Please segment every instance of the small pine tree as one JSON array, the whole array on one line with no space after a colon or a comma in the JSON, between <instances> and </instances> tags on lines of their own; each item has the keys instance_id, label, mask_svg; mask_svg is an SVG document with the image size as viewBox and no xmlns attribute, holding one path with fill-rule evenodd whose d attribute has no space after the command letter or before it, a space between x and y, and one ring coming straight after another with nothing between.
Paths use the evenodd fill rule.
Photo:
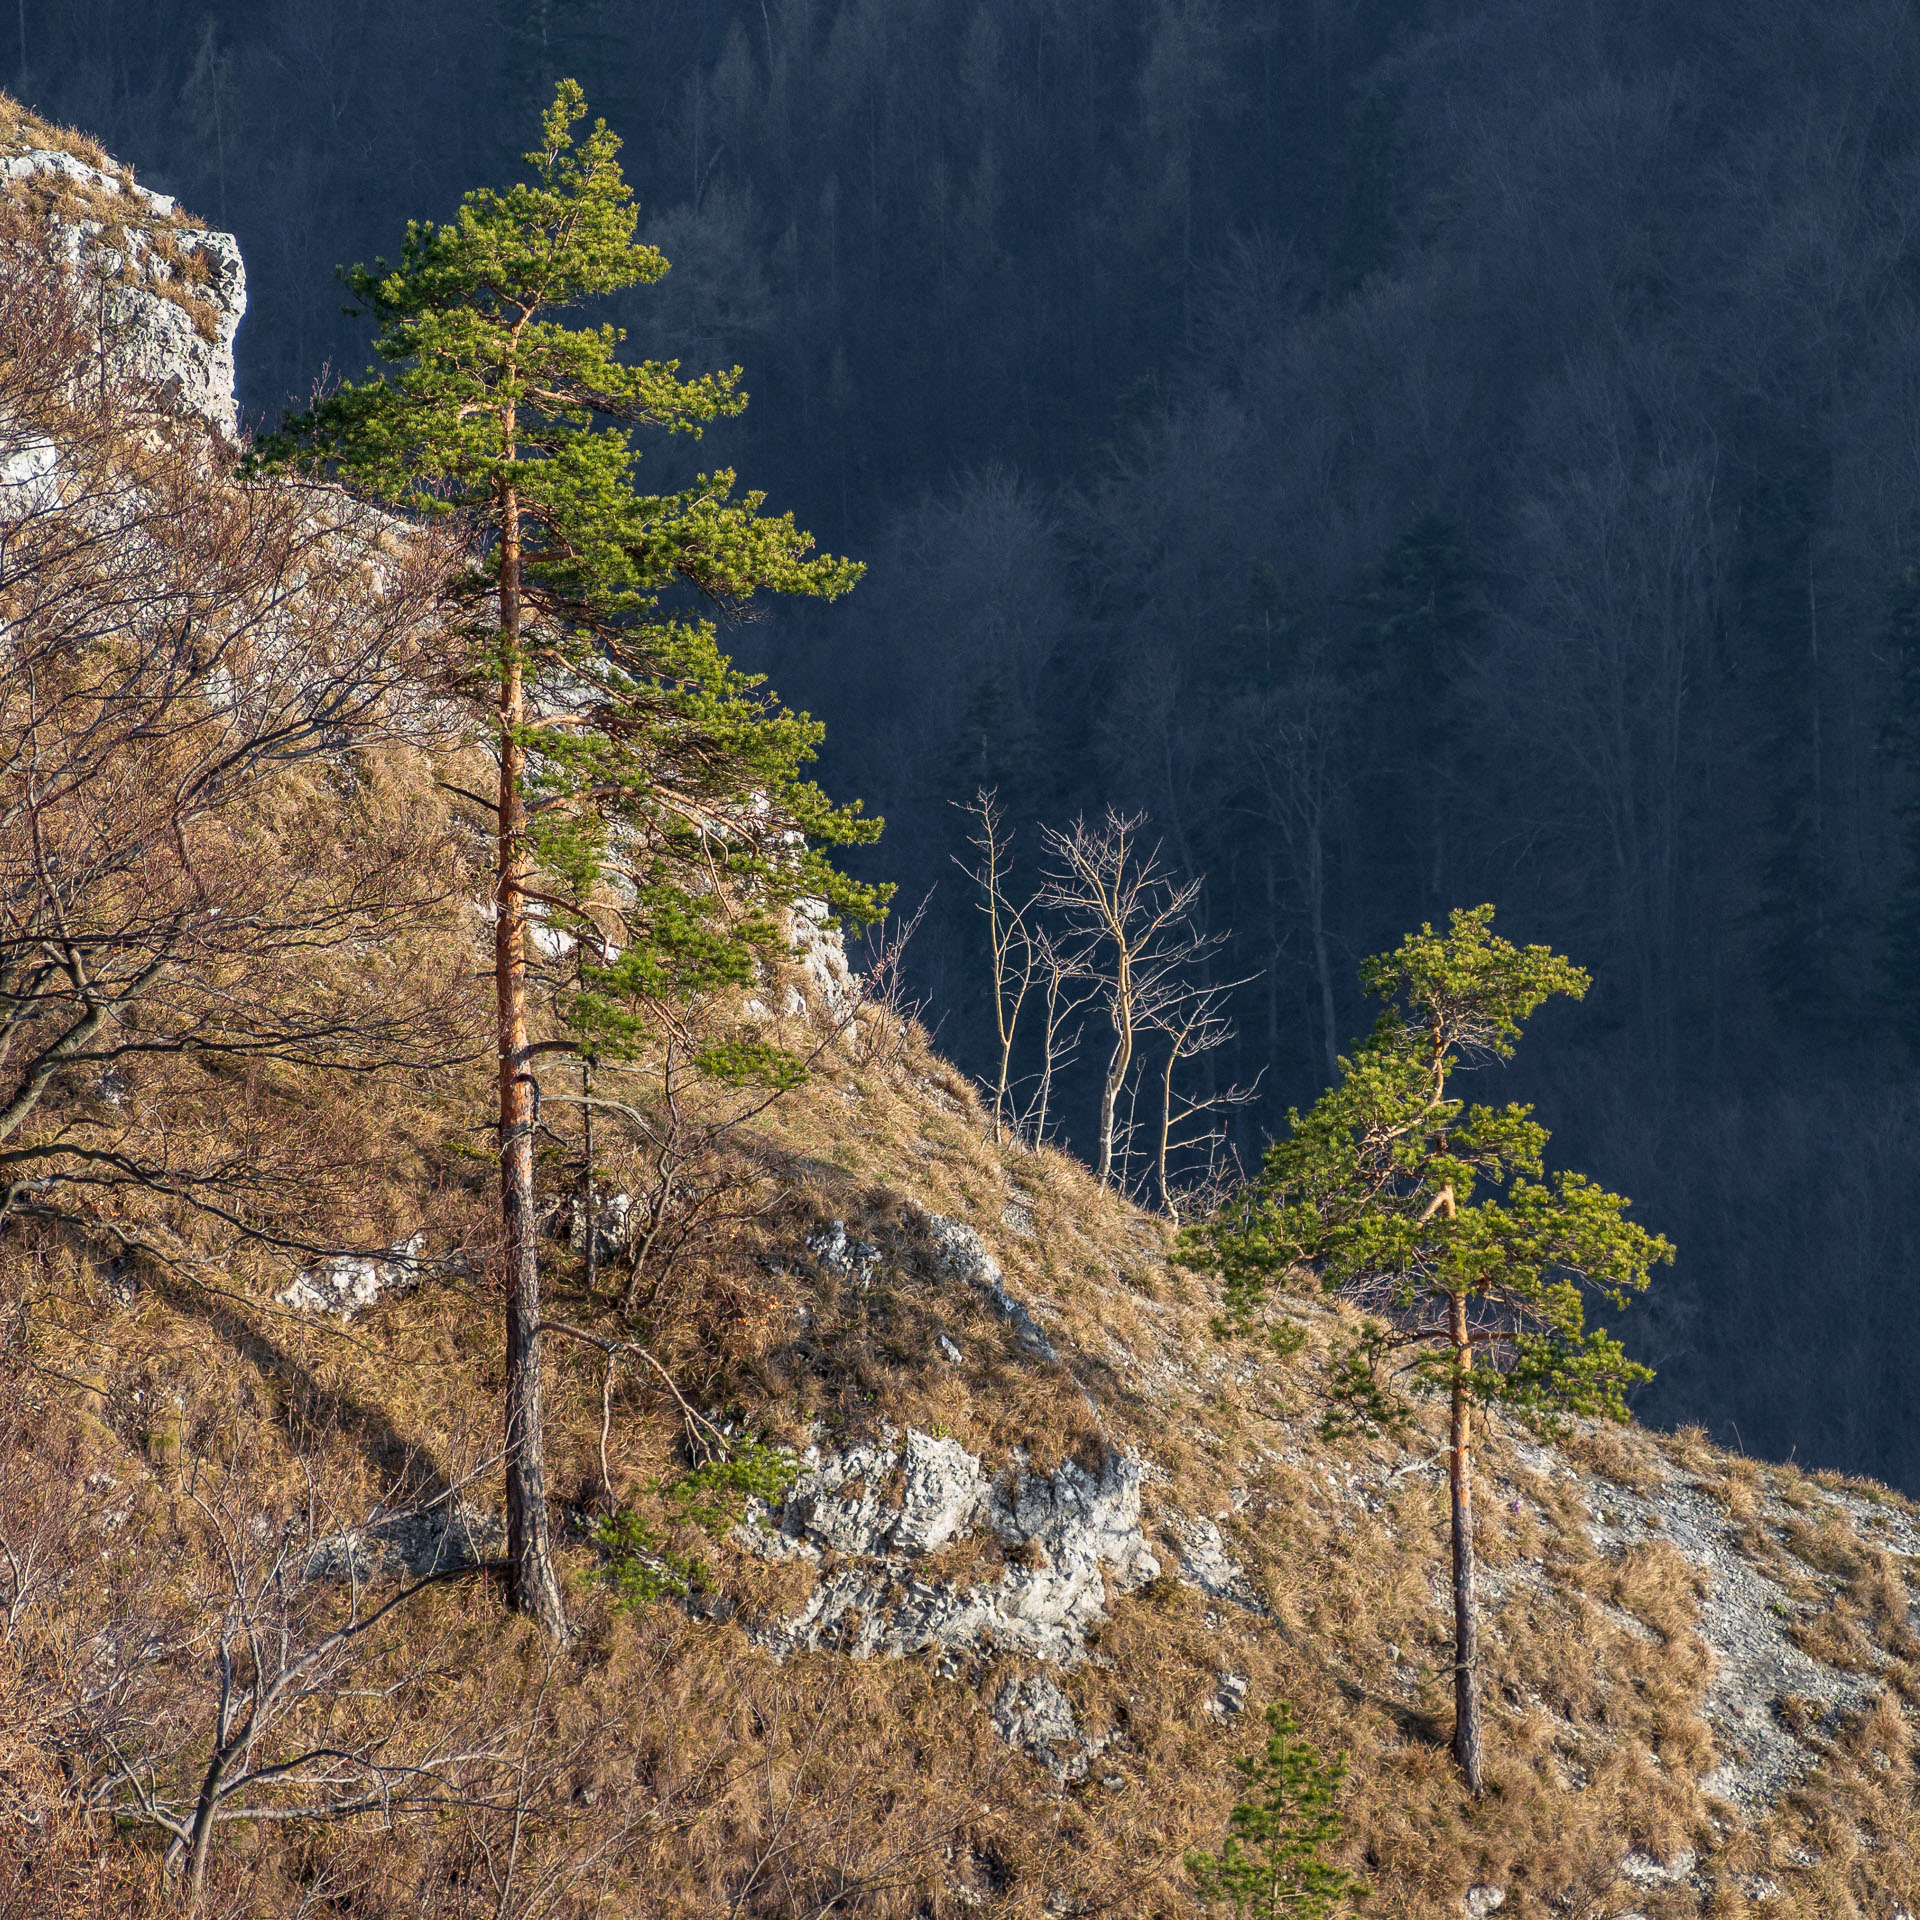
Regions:
<instances>
[{"instance_id":1,"label":"small pine tree","mask_svg":"<svg viewBox=\"0 0 1920 1920\"><path fill-rule=\"evenodd\" d=\"M1673 1258L1671 1245L1624 1218L1628 1202L1573 1173L1543 1173L1546 1133L1525 1106L1471 1107L1449 1095L1457 1067L1510 1059L1523 1022L1551 995L1584 996L1590 976L1544 946L1517 947L1492 933L1492 907L1455 911L1447 934L1424 928L1362 968L1362 985L1389 1004L1370 1035L1340 1066L1340 1081L1269 1150L1258 1178L1186 1242L1185 1259L1224 1275L1229 1325L1247 1326L1268 1289L1308 1275L1370 1315L1360 1338L1336 1364L1335 1416L1366 1428L1405 1420L1397 1380L1446 1395L1452 1416L1449 1460L1455 1625L1455 1754L1471 1792L1481 1792L1471 1465L1471 1409L1478 1402L1551 1417L1572 1413L1627 1419L1626 1389L1652 1376L1603 1330L1584 1325L1588 1290L1620 1306L1648 1285L1653 1265Z\"/></svg>"},{"instance_id":2,"label":"small pine tree","mask_svg":"<svg viewBox=\"0 0 1920 1920\"><path fill-rule=\"evenodd\" d=\"M1322 1920L1367 1890L1352 1874L1328 1864L1322 1852L1339 1841L1345 1822L1335 1803L1346 1769L1344 1755L1329 1761L1302 1737L1290 1704L1278 1701L1266 1709L1270 1733L1264 1752L1234 1762L1253 1796L1235 1805L1228 1821L1228 1836L1219 1856L1197 1851L1186 1860L1204 1902L1231 1902L1237 1920Z\"/></svg>"}]
</instances>

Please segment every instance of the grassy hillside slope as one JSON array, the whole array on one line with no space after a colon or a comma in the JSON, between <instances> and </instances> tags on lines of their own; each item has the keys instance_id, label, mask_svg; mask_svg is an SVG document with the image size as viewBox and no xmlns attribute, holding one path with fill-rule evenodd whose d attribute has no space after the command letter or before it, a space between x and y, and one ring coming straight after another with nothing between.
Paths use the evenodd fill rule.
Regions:
<instances>
[{"instance_id":1,"label":"grassy hillside slope","mask_svg":"<svg viewBox=\"0 0 1920 1920\"><path fill-rule=\"evenodd\" d=\"M1205 1286L1168 1265L1166 1233L1058 1154L994 1146L972 1094L911 1030L875 1012L736 1147L754 1205L678 1274L646 1337L693 1408L787 1446L839 1449L911 1430L960 1442L992 1471L1132 1454L1145 1465L1143 1530L1164 1571L1108 1605L1083 1657L1057 1669L979 1643L963 1658L852 1659L832 1645L779 1658L765 1642L833 1569L683 1537L705 1566L692 1594L618 1610L588 1535L603 1505L601 1445L616 1500L635 1503L686 1459L687 1417L657 1377L630 1367L607 1384L597 1351L575 1342L554 1367L554 1479L569 1501L577 1645L554 1662L476 1579L409 1601L310 1713L361 1738L367 1712L391 1716L390 1757L485 1747L463 1805L368 1810L345 1822L233 1822L209 1896L232 1911L768 1913L1167 1915L1195 1910L1183 1854L1218 1841L1260 1705L1289 1697L1319 1744L1351 1755L1348 1859L1371 1879L1375 1914L1515 1913L1884 1915L1915 1899L1912 1703L1920 1686L1906 1572L1920 1539L1910 1507L1879 1489L1742 1461L1689 1438L1582 1431L1561 1446L1497 1429L1483 1455L1491 1792L1466 1802L1445 1753L1448 1646L1437 1428L1400 1444L1329 1445L1318 1436L1318 1382L1336 1316L1313 1308L1308 1346L1289 1359L1215 1341ZM116 1271L53 1246L7 1246L6 1508L11 1576L6 1771L16 1808L45 1809L34 1843L14 1852L12 1910L144 1909L164 1899L158 1847L126 1823L81 1816L59 1775L88 1744L85 1676L113 1658L137 1663L156 1791L203 1765L216 1704L208 1653L239 1560L295 1539L288 1580L351 1520L457 1503L483 1534L498 1416L500 1331L487 1284L434 1257L474 1239L489 1168L428 1106L355 1125L381 1213L427 1235L424 1276L343 1324L279 1307L268 1276ZM992 1709L1011 1679L1052 1671L1094 1759L1071 1783L995 1732ZM989 1296L942 1270L927 1218L972 1223L1057 1357L1039 1358ZM1004 1548L979 1526L914 1567L921 1584L992 1584ZM581 1291L581 1256L554 1240L556 1314L613 1338L632 1329ZM311 1637L355 1603L348 1582L315 1574Z\"/></svg>"},{"instance_id":2,"label":"grassy hillside slope","mask_svg":"<svg viewBox=\"0 0 1920 1920\"><path fill-rule=\"evenodd\" d=\"M1198 1910L1187 1852L1217 1846L1268 1701L1292 1700L1311 1739L1350 1758L1343 1851L1379 1916L1891 1916L1920 1909L1913 1732L1920 1677L1909 1587L1920 1517L1881 1488L1739 1459L1686 1434L1490 1429L1480 1455L1489 1792L1467 1799L1447 1754L1450 1644L1438 1421L1393 1440L1329 1441L1320 1424L1339 1312L1303 1298L1298 1348L1218 1339L1208 1283L1171 1263L1170 1232L1057 1152L995 1141L975 1094L909 1018L861 998L817 936L749 1002L705 1011L812 1058L806 1082L754 1114L638 1062L586 1148L573 1065L548 1073L538 1185L548 1204L549 1448L574 1636L551 1652L498 1594L502 1355L478 864L463 747L426 730L306 756L220 824L233 886L344 898L378 845L416 877L403 909L330 946L290 938L251 986L244 952L177 992L172 1020L255 993L260 1022L286 1005L422 1010L418 1047L327 1070L296 1047L159 1050L60 1071L20 1139L134 1146L147 1176L7 1220L0 1247L0 1916L139 1915L194 1905L179 1869L197 1802L214 1810L204 1915L475 1916L1178 1916ZM664 1113L691 1155L649 1241ZM0 144L100 158L0 114ZM213 685L186 714L181 741L216 723L232 683ZM188 462L180 487L230 488L216 462ZM195 1210L181 1168L226 1207ZM304 567L288 605L326 585Z\"/></svg>"}]
</instances>

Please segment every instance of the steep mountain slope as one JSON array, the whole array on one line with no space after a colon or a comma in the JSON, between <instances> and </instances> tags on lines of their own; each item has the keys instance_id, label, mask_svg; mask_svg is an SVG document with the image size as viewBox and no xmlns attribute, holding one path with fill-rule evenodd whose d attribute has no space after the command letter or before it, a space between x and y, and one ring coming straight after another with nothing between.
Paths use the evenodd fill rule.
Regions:
<instances>
[{"instance_id":1,"label":"steep mountain slope","mask_svg":"<svg viewBox=\"0 0 1920 1920\"><path fill-rule=\"evenodd\" d=\"M229 1747L233 1777L200 1908L235 1915L1177 1915L1197 1910L1186 1852L1217 1845L1266 1702L1291 1699L1315 1742L1350 1755L1344 1849L1380 1915L1891 1915L1920 1907L1914 1738L1920 1658L1909 1615L1920 1513L1876 1486L1747 1462L1692 1437L1578 1428L1558 1438L1493 1426L1481 1455L1489 1793L1468 1801L1446 1754L1450 1645L1437 1421L1397 1441L1325 1439L1322 1389L1342 1315L1303 1300L1299 1350L1218 1339L1209 1285L1171 1263L1170 1233L1059 1153L995 1141L974 1094L909 1018L861 994L831 937L801 926L793 965L747 1011L813 1067L802 1087L717 1129L645 1260L658 1153L610 1119L588 1154L557 1070L542 1151L553 1311L549 1478L563 1504L573 1643L554 1654L493 1593L501 1368L483 1049L348 1081L293 1058L242 1070L220 1057L57 1084L48 1126L163 1099L245 1159L281 1155L261 1191L276 1237L116 1236L25 1218L0 1234L0 1823L0 1914L149 1913L185 1904L168 1834ZM453 745L331 771L342 810L368 791L460 853ZM449 886L389 986L476 954L471 887ZM686 1121L729 1121L718 1092L693 1092ZM730 1458L772 1463L751 1488L713 1470ZM664 1094L640 1076L632 1102L656 1120ZM21 152L71 151L29 124Z\"/></svg>"}]
</instances>

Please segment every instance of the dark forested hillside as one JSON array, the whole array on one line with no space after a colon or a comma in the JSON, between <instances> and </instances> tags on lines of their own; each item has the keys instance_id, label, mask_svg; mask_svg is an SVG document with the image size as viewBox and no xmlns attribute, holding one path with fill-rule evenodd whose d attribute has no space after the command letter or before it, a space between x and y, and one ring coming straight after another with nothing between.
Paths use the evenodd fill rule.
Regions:
<instances>
[{"instance_id":1,"label":"dark forested hillside","mask_svg":"<svg viewBox=\"0 0 1920 1920\"><path fill-rule=\"evenodd\" d=\"M1330 1054L1365 1023L1354 962L1456 904L1497 901L1507 930L1571 952L1598 980L1588 1002L1545 1021L1523 1084L1567 1152L1681 1246L1678 1274L1629 1338L1661 1371L1641 1411L1768 1452L1920 1483L1920 1351L1902 1337L1920 1230L1920 542L1920 19L1899 0L1601 7L1578 0L1101 0L469 0L21 1L0 78L241 237L254 303L240 342L243 403L257 419L368 352L330 276L510 167L556 74L574 74L618 131L671 278L618 308L639 343L689 364L743 363L756 406L704 452L746 466L833 549L872 563L850 611L737 635L740 654L831 724L833 791L859 791L892 822L875 861L914 900L939 881L913 962L943 1047L980 1066L992 1022L953 800L995 785L1031 856L1038 822L1112 804L1148 810L1176 866L1205 875L1220 979L1248 976L1221 1079L1267 1074L1243 1146L1327 1082Z\"/></svg>"}]
</instances>

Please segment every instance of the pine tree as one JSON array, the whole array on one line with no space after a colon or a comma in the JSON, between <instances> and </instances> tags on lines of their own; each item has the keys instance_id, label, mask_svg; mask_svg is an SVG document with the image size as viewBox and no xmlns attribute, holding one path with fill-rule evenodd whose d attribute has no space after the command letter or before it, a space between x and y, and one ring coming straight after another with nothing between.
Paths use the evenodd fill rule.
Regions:
<instances>
[{"instance_id":1,"label":"pine tree","mask_svg":"<svg viewBox=\"0 0 1920 1920\"><path fill-rule=\"evenodd\" d=\"M1197 1851L1186 1860L1204 1902L1230 1902L1239 1920L1326 1920L1354 1894L1367 1891L1352 1875L1325 1862L1322 1850L1338 1842L1345 1826L1335 1802L1346 1771L1344 1756L1328 1762L1312 1744L1300 1738L1298 1723L1288 1702L1268 1706L1269 1738L1264 1752L1234 1762L1254 1797L1236 1804L1230 1815L1228 1836L1219 1856Z\"/></svg>"},{"instance_id":2,"label":"pine tree","mask_svg":"<svg viewBox=\"0 0 1920 1920\"><path fill-rule=\"evenodd\" d=\"M1327 1094L1270 1149L1256 1180L1187 1243L1186 1258L1223 1274L1230 1321L1248 1327L1267 1291L1307 1276L1372 1316L1338 1365L1334 1423L1396 1424L1407 1416L1397 1381L1445 1395L1451 1408L1449 1463L1455 1628L1455 1753L1471 1792L1481 1791L1471 1470L1471 1411L1477 1403L1553 1418L1570 1412L1626 1420L1625 1390L1652 1377L1603 1330L1584 1325L1589 1290L1619 1306L1644 1288L1671 1245L1624 1218L1628 1202L1573 1173L1543 1173L1546 1133L1524 1105L1468 1106L1448 1091L1456 1068L1510 1059L1523 1022L1551 995L1583 996L1590 976L1543 946L1517 947L1492 933L1492 907L1456 911L1445 935L1426 928L1362 967L1362 985L1388 1006Z\"/></svg>"},{"instance_id":3,"label":"pine tree","mask_svg":"<svg viewBox=\"0 0 1920 1920\"><path fill-rule=\"evenodd\" d=\"M878 913L882 896L840 877L819 848L871 840L879 830L801 778L822 731L733 669L702 606L733 612L762 590L834 598L855 584L857 565L811 554L811 539L721 470L657 496L637 487L635 428L690 435L744 407L738 368L683 380L675 362L622 363L616 328L562 323L565 310L665 274L668 262L634 238L637 211L604 121L575 144L585 98L572 81L559 84L524 182L469 193L451 223L410 222L399 265L355 266L343 278L379 326L374 349L388 367L324 400L261 450L264 464L308 460L358 492L417 516L457 516L476 560L450 618L452 684L484 718L499 764L492 811L501 1196L506 1290L508 1526L514 1602L553 1636L565 1631L544 1488L540 1288L532 1173L539 1054L620 1046L657 997L744 982L777 941L778 909L807 894L861 918ZM533 912L591 948L566 1037L535 1042L529 1025L528 932ZM614 911L623 927L609 942L594 916Z\"/></svg>"}]
</instances>

